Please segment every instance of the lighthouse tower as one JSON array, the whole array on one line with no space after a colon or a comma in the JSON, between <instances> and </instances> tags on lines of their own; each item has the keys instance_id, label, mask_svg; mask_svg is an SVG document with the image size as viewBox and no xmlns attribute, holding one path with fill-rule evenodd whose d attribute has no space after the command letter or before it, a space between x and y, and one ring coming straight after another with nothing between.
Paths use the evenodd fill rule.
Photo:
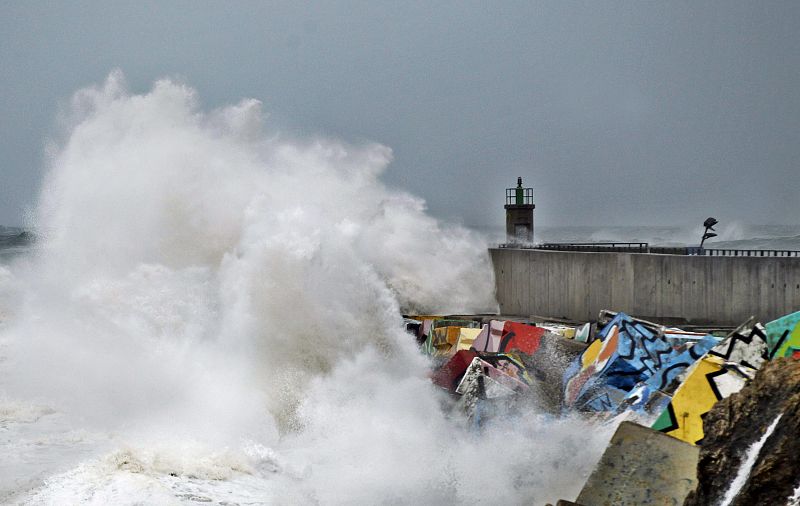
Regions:
<instances>
[{"instance_id":1,"label":"lighthouse tower","mask_svg":"<svg viewBox=\"0 0 800 506\"><path fill-rule=\"evenodd\" d=\"M533 242L534 232L534 212L535 206L533 200L533 188L523 188L522 183L522 178L518 177L517 188L508 188L506 191L506 224L507 242L510 244L529 244Z\"/></svg>"}]
</instances>

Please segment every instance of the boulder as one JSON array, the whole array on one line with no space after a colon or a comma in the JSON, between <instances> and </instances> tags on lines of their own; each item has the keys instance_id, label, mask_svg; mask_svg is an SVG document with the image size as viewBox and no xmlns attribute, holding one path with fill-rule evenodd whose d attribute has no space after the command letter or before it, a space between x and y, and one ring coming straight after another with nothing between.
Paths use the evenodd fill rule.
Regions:
<instances>
[{"instance_id":1,"label":"boulder","mask_svg":"<svg viewBox=\"0 0 800 506\"><path fill-rule=\"evenodd\" d=\"M718 402L704 417L703 429L705 434L698 463L698 484L695 491L688 496L684 505L690 506L714 504L740 506L762 504L778 505L797 504L791 500L800 484L800 476L796 468L797 457L800 453L800 406L800 362L786 357L765 363L751 382L738 392Z\"/></svg>"}]
</instances>

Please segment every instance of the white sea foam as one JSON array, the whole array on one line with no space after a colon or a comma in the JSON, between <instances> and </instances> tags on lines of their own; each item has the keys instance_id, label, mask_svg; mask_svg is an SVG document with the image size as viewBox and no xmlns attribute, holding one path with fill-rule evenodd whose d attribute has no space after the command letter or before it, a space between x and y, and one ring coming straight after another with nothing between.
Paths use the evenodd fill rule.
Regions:
<instances>
[{"instance_id":1,"label":"white sea foam","mask_svg":"<svg viewBox=\"0 0 800 506\"><path fill-rule=\"evenodd\" d=\"M767 428L762 436L758 440L753 442L745 454L745 458L742 462L736 475L719 506L727 506L731 504L739 493L746 483L764 445L774 431L782 416L782 413L777 415L770 425Z\"/></svg>"},{"instance_id":2,"label":"white sea foam","mask_svg":"<svg viewBox=\"0 0 800 506\"><path fill-rule=\"evenodd\" d=\"M614 429L569 419L555 420L536 414L500 422L479 434L468 431L442 407L448 403L427 381L428 364L402 329L401 310L433 312L474 312L495 310L493 274L482 239L464 229L443 225L426 215L422 200L386 187L379 178L391 159L390 149L379 145L352 146L326 139L299 141L266 131L259 102L253 100L205 113L193 89L164 79L143 95L128 92L120 72L114 72L103 85L78 91L64 115L65 134L53 147L35 225L40 238L30 261L17 264L13 275L22 303L0 335L6 357L0 365L0 394L50 409L69 424L103 436L92 457L75 466L74 455L41 467L49 478L31 491L11 490L17 500L38 504L117 504L213 501L301 504L423 504L539 501L574 495ZM42 420L30 419L13 430L52 431ZM8 440L4 452L33 452Z\"/></svg>"},{"instance_id":3,"label":"white sea foam","mask_svg":"<svg viewBox=\"0 0 800 506\"><path fill-rule=\"evenodd\" d=\"M792 496L788 499L787 506L797 506L800 502L800 483L794 490Z\"/></svg>"}]
</instances>

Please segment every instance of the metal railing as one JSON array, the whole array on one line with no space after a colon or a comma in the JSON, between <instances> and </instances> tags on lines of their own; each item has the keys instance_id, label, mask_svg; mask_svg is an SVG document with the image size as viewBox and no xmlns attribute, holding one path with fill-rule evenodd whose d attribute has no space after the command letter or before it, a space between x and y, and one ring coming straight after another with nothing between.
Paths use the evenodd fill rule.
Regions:
<instances>
[{"instance_id":1,"label":"metal railing","mask_svg":"<svg viewBox=\"0 0 800 506\"><path fill-rule=\"evenodd\" d=\"M632 252L645 253L649 252L649 245L645 242L600 242L596 243L546 243L532 247L539 249L562 251L602 252Z\"/></svg>"},{"instance_id":2,"label":"metal railing","mask_svg":"<svg viewBox=\"0 0 800 506\"><path fill-rule=\"evenodd\" d=\"M563 243L521 244L509 243L497 245L501 248L532 249L555 251L582 252L614 252L637 253L662 254L693 256L742 257L800 258L800 251L796 250L741 249L728 249L688 247L651 246L645 242L599 242L595 243Z\"/></svg>"},{"instance_id":3,"label":"metal railing","mask_svg":"<svg viewBox=\"0 0 800 506\"><path fill-rule=\"evenodd\" d=\"M695 253L688 253L707 256L744 257L785 257L800 258L800 251L792 250L769 250L749 249L745 250L739 249L712 249L704 248L701 252ZM694 248L699 250L701 248Z\"/></svg>"}]
</instances>

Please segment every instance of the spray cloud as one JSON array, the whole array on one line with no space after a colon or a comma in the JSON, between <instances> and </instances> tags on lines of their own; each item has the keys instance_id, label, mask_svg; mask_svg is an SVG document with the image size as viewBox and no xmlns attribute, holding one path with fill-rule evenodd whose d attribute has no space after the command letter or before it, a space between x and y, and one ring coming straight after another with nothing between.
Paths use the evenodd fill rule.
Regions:
<instances>
[{"instance_id":1,"label":"spray cloud","mask_svg":"<svg viewBox=\"0 0 800 506\"><path fill-rule=\"evenodd\" d=\"M538 415L475 436L442 411L443 400L426 379L428 364L402 329L401 311L478 312L495 310L493 277L484 243L465 228L444 226L425 214L422 200L386 187L379 178L391 160L391 150L381 145L352 146L326 139L299 141L266 132L260 102L253 100L205 113L193 89L171 80L159 80L147 94L128 93L121 72L113 72L103 85L78 91L65 115L66 135L53 150L34 224L41 237L34 257L17 265L12 276L21 301L1 335L5 355L2 387L7 397L43 403L97 431L113 431L111 455L49 480L30 502L88 502L85 497L120 502L115 492L157 502L172 475L218 480L245 474L263 480L260 500L306 503L430 503L477 502L488 487L512 502L535 496L549 477L544 463L560 454L564 445L581 444L591 453L588 434L572 435L573 421L562 421L544 438ZM503 455L489 476L481 469L480 461L499 451ZM574 466L579 471L592 461L584 455Z\"/></svg>"}]
</instances>

